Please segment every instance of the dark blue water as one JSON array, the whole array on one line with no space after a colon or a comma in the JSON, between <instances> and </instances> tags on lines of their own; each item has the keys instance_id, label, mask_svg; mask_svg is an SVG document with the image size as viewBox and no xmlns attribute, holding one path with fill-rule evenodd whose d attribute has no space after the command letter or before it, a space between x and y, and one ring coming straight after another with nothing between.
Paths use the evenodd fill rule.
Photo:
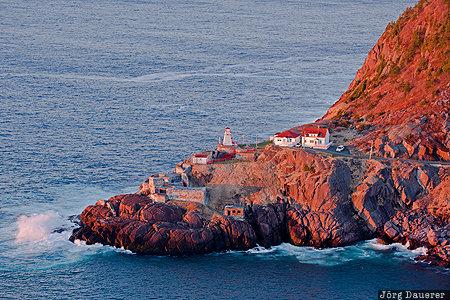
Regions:
<instances>
[{"instance_id":1,"label":"dark blue water","mask_svg":"<svg viewBox=\"0 0 450 300\"><path fill-rule=\"evenodd\" d=\"M424 250L420 249L413 253L400 246L381 246L372 241L341 249L318 250L283 245L267 250L215 254L182 258L137 256L119 249L70 243L67 239L73 226L66 217L80 213L85 206L120 193L134 192L149 174L169 170L193 152L214 147L225 126L231 126L235 137L239 142L266 138L273 133L320 118L346 89L388 22L395 19L412 1L330 1L171 1L4 1L0 2L0 189L0 297L41 298L222 298L341 299L350 298L373 299L380 288L447 288L450 274L446 271L414 263L412 258ZM59 233L54 229L68 229Z\"/></svg>"}]
</instances>

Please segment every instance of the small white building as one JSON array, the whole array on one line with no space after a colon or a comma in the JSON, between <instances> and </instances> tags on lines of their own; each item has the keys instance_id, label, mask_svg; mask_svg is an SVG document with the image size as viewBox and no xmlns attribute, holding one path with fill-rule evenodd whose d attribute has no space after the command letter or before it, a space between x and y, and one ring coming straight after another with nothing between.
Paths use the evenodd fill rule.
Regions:
<instances>
[{"instance_id":1,"label":"small white building","mask_svg":"<svg viewBox=\"0 0 450 300\"><path fill-rule=\"evenodd\" d=\"M192 158L192 163L195 164L207 164L210 160L211 162L211 155L210 155L206 153L197 153L199 154L195 154Z\"/></svg>"},{"instance_id":2,"label":"small white building","mask_svg":"<svg viewBox=\"0 0 450 300\"><path fill-rule=\"evenodd\" d=\"M329 133L328 128L319 128L307 127L302 130L302 134L301 138L302 142L302 146L305 147L324 149L328 149L332 143L330 143L329 138Z\"/></svg>"},{"instance_id":3,"label":"small white building","mask_svg":"<svg viewBox=\"0 0 450 300\"><path fill-rule=\"evenodd\" d=\"M300 141L300 134L295 133L291 131L288 130L283 132L274 134L273 143L278 146L293 146L299 143Z\"/></svg>"}]
</instances>

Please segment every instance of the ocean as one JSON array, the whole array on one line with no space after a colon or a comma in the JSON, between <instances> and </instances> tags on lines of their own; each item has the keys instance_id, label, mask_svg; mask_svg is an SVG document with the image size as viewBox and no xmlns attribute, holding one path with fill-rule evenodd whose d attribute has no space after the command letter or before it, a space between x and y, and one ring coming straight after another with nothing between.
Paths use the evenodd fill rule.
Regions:
<instances>
[{"instance_id":1,"label":"ocean","mask_svg":"<svg viewBox=\"0 0 450 300\"><path fill-rule=\"evenodd\" d=\"M394 20L415 1L321 0L202 1L182 0L150 1L2 0L0 4L0 192L0 298L50 299L225 299L375 299L378 289L419 289L448 288L450 271L414 262L413 258L426 250L409 251L402 245L381 245L372 240L348 247L322 250L285 244L273 247L186 257L139 256L124 250L100 245L89 246L67 241L75 225L68 218L81 212L86 206L118 194L137 192L139 186L150 174L172 170L178 162L200 150L214 148L225 127L230 126L237 142L262 141L274 133L319 119L347 88L389 21Z\"/></svg>"}]
</instances>

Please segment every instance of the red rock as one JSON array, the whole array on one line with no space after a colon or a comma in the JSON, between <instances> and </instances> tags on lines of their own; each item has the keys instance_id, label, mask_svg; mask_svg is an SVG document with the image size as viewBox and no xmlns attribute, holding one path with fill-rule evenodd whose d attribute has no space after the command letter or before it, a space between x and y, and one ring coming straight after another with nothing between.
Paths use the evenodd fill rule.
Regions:
<instances>
[{"instance_id":1,"label":"red rock","mask_svg":"<svg viewBox=\"0 0 450 300\"><path fill-rule=\"evenodd\" d=\"M180 255L206 253L230 249L237 250L247 249L256 246L256 236L252 228L247 222L225 217L216 216L204 226L204 221L194 212L186 213L186 209L179 207L162 203L151 203L147 197L138 195L121 195L107 200L112 203L119 203L120 215L116 217L106 206L100 205L88 206L82 213L82 226L79 230L75 230L71 237L71 241L78 239L85 240L88 244L101 243L124 248L140 254L171 255Z\"/></svg>"},{"instance_id":2,"label":"red rock","mask_svg":"<svg viewBox=\"0 0 450 300\"><path fill-rule=\"evenodd\" d=\"M442 54L450 50L450 43L439 44L432 41L446 40L444 28L448 21L449 2L442 0L432 0L419 3L414 9L406 11L395 24L390 24L371 51L348 89L319 122L329 121L332 126L338 126L346 121L356 128L360 122L356 116L364 116L364 125L370 125L370 133L350 142L364 152L371 140L376 140L375 155L386 156L385 150L392 157L440 160L438 159L450 160L450 146L448 118L450 111L450 72L442 72L447 62ZM387 139L381 145L379 138Z\"/></svg>"}]
</instances>

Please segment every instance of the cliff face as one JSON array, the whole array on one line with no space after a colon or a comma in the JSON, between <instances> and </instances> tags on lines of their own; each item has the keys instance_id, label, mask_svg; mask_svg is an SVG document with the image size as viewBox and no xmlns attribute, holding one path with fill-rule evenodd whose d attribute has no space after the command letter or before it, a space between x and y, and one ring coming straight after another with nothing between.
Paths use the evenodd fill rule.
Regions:
<instances>
[{"instance_id":1,"label":"cliff face","mask_svg":"<svg viewBox=\"0 0 450 300\"><path fill-rule=\"evenodd\" d=\"M449 119L450 99L450 31L449 0L422 0L413 8L408 8L396 22L388 25L385 31L371 51L348 89L329 110L322 120L327 121L334 127L345 126L367 131L364 137L352 142L366 152L370 146L369 140L376 140L375 150L378 155L389 157L399 157L421 159L441 159L450 160L450 123Z\"/></svg>"},{"instance_id":2,"label":"cliff face","mask_svg":"<svg viewBox=\"0 0 450 300\"><path fill-rule=\"evenodd\" d=\"M373 235L366 225L364 221L353 208L349 195L351 191L351 172L348 166L339 160L322 156L297 149L290 149L268 146L261 154L256 162L247 162L231 164L193 165L190 176L192 182L209 187L213 194L208 205L220 209L223 205L216 205L218 200L213 193L220 189L227 195L230 202L225 204L239 203L247 206L247 219L253 226L257 235L259 244L266 246L276 245L283 241L288 241L296 245L306 245L320 247L340 246L350 244L364 239ZM226 191L231 189L235 192L231 195Z\"/></svg>"},{"instance_id":3,"label":"cliff face","mask_svg":"<svg viewBox=\"0 0 450 300\"><path fill-rule=\"evenodd\" d=\"M439 168L419 163L415 164L402 162L383 163L375 160L363 161L350 159L342 160L311 153L303 150L268 146L261 153L257 161L251 162L217 165L193 165L190 176L192 181L200 185L210 187L215 191L222 188L222 193L227 194L228 204L239 203L247 206L246 218L255 230L258 243L265 246L276 245L282 240L298 245L306 245L320 247L340 246L376 236L383 231L384 225L399 212L410 209L414 203L445 183L441 183L441 179L448 177L448 168ZM212 207L216 206L217 197L212 197L208 205ZM448 202L448 198L437 201ZM224 192L231 189L232 194ZM448 213L448 208L441 208Z\"/></svg>"},{"instance_id":4,"label":"cliff face","mask_svg":"<svg viewBox=\"0 0 450 300\"><path fill-rule=\"evenodd\" d=\"M331 247L342 246L382 235L385 241L414 242L412 246L427 245L437 253L439 262L443 265L449 265L449 245L450 233L448 225L449 210L448 187L449 168L399 162L383 163L374 160L364 161L327 157L302 150L267 146L260 154L257 161L206 165L193 165L188 174L191 183L198 186L206 186L209 198L207 205L173 205L166 203L155 202L146 196L137 194L117 196L86 208L81 215L82 227L70 238L84 240L88 243L101 243L125 248L141 254L176 255L207 253L214 251L248 249L258 244L267 247L285 242L300 246ZM226 204L236 204L245 206L245 213L242 219L221 215ZM432 230L439 237L430 244L428 234ZM211 215L203 212L207 209L217 211ZM420 229L421 233L418 237L414 234Z\"/></svg>"}]
</instances>

